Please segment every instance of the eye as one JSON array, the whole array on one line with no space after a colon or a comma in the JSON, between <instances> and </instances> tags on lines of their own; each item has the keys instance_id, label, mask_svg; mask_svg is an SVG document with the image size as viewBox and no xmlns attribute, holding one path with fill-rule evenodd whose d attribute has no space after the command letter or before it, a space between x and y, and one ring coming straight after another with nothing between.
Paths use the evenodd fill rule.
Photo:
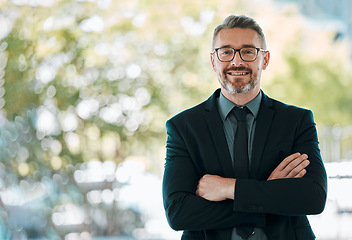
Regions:
<instances>
[{"instance_id":1,"label":"eye","mask_svg":"<svg viewBox=\"0 0 352 240\"><path fill-rule=\"evenodd\" d=\"M224 49L219 49L219 53L222 55L232 55L233 54L233 50L230 48L222 48Z\"/></svg>"},{"instance_id":2,"label":"eye","mask_svg":"<svg viewBox=\"0 0 352 240\"><path fill-rule=\"evenodd\" d=\"M256 49L254 48L243 48L241 52L242 54L249 55L256 54Z\"/></svg>"}]
</instances>

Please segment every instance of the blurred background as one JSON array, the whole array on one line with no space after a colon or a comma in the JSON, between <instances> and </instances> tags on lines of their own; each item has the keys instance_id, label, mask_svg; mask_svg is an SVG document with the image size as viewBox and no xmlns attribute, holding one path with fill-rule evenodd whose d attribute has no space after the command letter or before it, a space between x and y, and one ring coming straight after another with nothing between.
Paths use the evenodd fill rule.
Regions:
<instances>
[{"instance_id":1,"label":"blurred background","mask_svg":"<svg viewBox=\"0 0 352 240\"><path fill-rule=\"evenodd\" d=\"M323 214L309 217L318 239L352 239L352 18L352 4L350 0L168 0L1 0L0 5L0 239L47 239L84 240L179 239L181 233L170 229L164 216L161 193L161 183L165 153L165 121L173 115L206 99L219 86L216 76L212 71L209 59L212 30L230 14L244 14L255 18L264 30L271 55L270 67L263 73L262 86L265 93L284 102L308 108L314 112L323 157L329 177L329 192L326 208Z\"/></svg>"}]
</instances>

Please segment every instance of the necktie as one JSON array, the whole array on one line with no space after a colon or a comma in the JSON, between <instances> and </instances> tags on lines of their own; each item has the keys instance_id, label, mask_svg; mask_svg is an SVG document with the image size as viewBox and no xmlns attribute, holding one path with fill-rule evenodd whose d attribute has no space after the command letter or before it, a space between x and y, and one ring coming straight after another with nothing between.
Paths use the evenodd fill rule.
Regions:
<instances>
[{"instance_id":1,"label":"necktie","mask_svg":"<svg viewBox=\"0 0 352 240\"><path fill-rule=\"evenodd\" d=\"M233 112L237 120L237 128L234 143L234 158L235 174L236 178L240 178L244 179L248 178L249 174L249 169L248 146L248 136L246 122L246 115L248 111L247 107L240 108L236 106ZM243 240L247 240L254 232L254 228L250 226L242 226L236 228L236 232Z\"/></svg>"},{"instance_id":2,"label":"necktie","mask_svg":"<svg viewBox=\"0 0 352 240\"><path fill-rule=\"evenodd\" d=\"M248 178L249 173L249 169L248 164L249 166L248 151L248 136L246 122L246 114L248 110L247 107L239 108L241 107L235 107L234 111L233 112L237 120L237 128L235 137L234 142L234 160L235 174L236 178Z\"/></svg>"}]
</instances>

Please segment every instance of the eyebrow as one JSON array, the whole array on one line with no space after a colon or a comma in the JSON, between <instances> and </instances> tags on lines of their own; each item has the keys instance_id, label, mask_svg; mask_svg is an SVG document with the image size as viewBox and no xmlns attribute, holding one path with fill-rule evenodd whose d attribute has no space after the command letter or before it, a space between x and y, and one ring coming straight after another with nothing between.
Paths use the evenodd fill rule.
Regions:
<instances>
[{"instance_id":1,"label":"eyebrow","mask_svg":"<svg viewBox=\"0 0 352 240\"><path fill-rule=\"evenodd\" d=\"M258 48L253 45L249 44L244 44L244 46L243 44L241 48L249 47L256 48ZM229 45L224 45L220 47L218 48L233 48Z\"/></svg>"}]
</instances>

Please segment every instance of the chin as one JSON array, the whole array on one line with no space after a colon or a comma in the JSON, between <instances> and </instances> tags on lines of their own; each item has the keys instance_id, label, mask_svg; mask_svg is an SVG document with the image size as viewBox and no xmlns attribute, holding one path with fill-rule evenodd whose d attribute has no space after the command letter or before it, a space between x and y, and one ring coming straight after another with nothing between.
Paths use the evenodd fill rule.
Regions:
<instances>
[{"instance_id":1,"label":"chin","mask_svg":"<svg viewBox=\"0 0 352 240\"><path fill-rule=\"evenodd\" d=\"M252 84L247 84L243 87L235 87L231 84L228 82L222 85L225 90L229 93L231 94L246 93L254 89L254 86L250 85Z\"/></svg>"}]
</instances>

